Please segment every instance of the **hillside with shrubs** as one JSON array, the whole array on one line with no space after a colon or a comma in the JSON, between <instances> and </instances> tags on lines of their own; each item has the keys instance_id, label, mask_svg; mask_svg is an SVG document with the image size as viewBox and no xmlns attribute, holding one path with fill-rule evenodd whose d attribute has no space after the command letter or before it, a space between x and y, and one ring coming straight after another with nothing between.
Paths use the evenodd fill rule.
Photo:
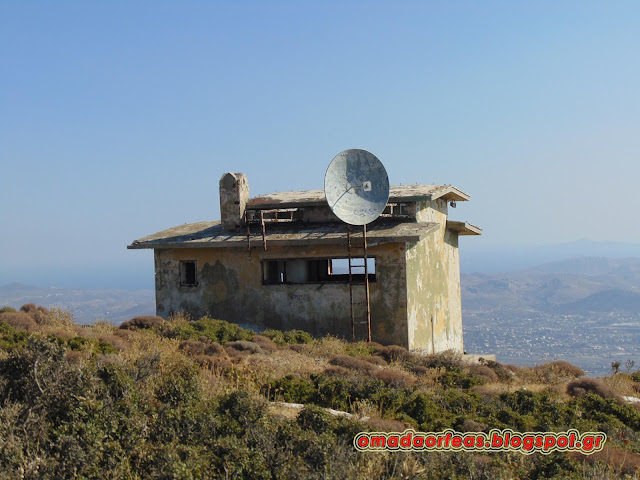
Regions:
<instances>
[{"instance_id":1,"label":"hillside with shrubs","mask_svg":"<svg viewBox=\"0 0 640 480\"><path fill-rule=\"evenodd\" d=\"M210 317L193 320L178 315L166 321L158 317L136 317L118 326L102 322L89 327L77 326L69 312L26 304L18 312L6 307L0 310L0 479L326 479L526 479L549 478L630 479L640 477L640 406L632 400L640 395L640 372L618 372L602 379L584 378L584 371L562 360L526 368L486 361L471 366L454 354L416 355L399 346L347 342L330 336L317 339L302 331L266 331L258 333ZM509 428L517 432L552 431L606 432L607 440L603 450L588 456L573 452L538 454L462 452L357 452L352 438L360 431L402 431L408 428L430 433L449 429L464 432Z\"/></svg>"}]
</instances>

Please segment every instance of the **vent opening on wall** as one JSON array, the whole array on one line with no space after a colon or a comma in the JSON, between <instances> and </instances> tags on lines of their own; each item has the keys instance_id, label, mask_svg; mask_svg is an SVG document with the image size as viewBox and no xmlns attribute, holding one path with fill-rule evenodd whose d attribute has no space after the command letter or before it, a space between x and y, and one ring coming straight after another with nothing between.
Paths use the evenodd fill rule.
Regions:
<instances>
[{"instance_id":1,"label":"vent opening on wall","mask_svg":"<svg viewBox=\"0 0 640 480\"><path fill-rule=\"evenodd\" d=\"M197 271L196 264L195 260L180 261L180 286L197 286L197 277L196 273Z\"/></svg>"}]
</instances>

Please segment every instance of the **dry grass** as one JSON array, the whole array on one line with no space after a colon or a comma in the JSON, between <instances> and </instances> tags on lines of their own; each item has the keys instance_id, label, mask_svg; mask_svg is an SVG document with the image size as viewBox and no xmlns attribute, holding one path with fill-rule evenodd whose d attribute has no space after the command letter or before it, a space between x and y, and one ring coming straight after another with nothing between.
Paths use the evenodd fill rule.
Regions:
<instances>
[{"instance_id":1,"label":"dry grass","mask_svg":"<svg viewBox=\"0 0 640 480\"><path fill-rule=\"evenodd\" d=\"M118 330L117 326L107 321L99 320L92 325L91 329L98 334L114 334Z\"/></svg>"},{"instance_id":2,"label":"dry grass","mask_svg":"<svg viewBox=\"0 0 640 480\"><path fill-rule=\"evenodd\" d=\"M474 420L473 419L465 418L462 423L460 430L463 432L480 432L488 430L488 425Z\"/></svg>"},{"instance_id":3,"label":"dry grass","mask_svg":"<svg viewBox=\"0 0 640 480\"><path fill-rule=\"evenodd\" d=\"M311 350L312 347L308 345L304 344L293 344L288 347L289 349L293 351L304 355L308 355Z\"/></svg>"},{"instance_id":4,"label":"dry grass","mask_svg":"<svg viewBox=\"0 0 640 480\"><path fill-rule=\"evenodd\" d=\"M638 478L638 473L640 473L640 455L618 447L605 445L604 449L589 455L585 455L578 452L573 452L568 454L575 459L580 460L592 466L599 463L604 465L609 474L605 478L609 478L609 475L633 475L631 478Z\"/></svg>"},{"instance_id":5,"label":"dry grass","mask_svg":"<svg viewBox=\"0 0 640 480\"><path fill-rule=\"evenodd\" d=\"M283 377L289 374L304 374L321 373L328 365L326 361L300 354L290 349L280 349L269 355L265 355L251 356L246 359L247 365L258 375L263 377L278 378Z\"/></svg>"},{"instance_id":6,"label":"dry grass","mask_svg":"<svg viewBox=\"0 0 640 480\"><path fill-rule=\"evenodd\" d=\"M346 355L347 353L346 349L347 343L343 340L333 336L328 335L308 346L307 354L317 358L330 359L338 355Z\"/></svg>"},{"instance_id":7,"label":"dry grass","mask_svg":"<svg viewBox=\"0 0 640 480\"><path fill-rule=\"evenodd\" d=\"M615 375L601 379L601 381L615 390L622 395L627 396L640 397L640 383L633 380L630 374L620 373Z\"/></svg>"},{"instance_id":8,"label":"dry grass","mask_svg":"<svg viewBox=\"0 0 640 480\"><path fill-rule=\"evenodd\" d=\"M126 351L129 347L129 343L124 340L120 337L109 333L107 334L102 334L97 336L98 341L111 344L118 352Z\"/></svg>"},{"instance_id":9,"label":"dry grass","mask_svg":"<svg viewBox=\"0 0 640 480\"><path fill-rule=\"evenodd\" d=\"M393 432L403 432L406 428L410 426L403 422L397 420L376 418L370 418L367 422L372 428L374 431Z\"/></svg>"},{"instance_id":10,"label":"dry grass","mask_svg":"<svg viewBox=\"0 0 640 480\"><path fill-rule=\"evenodd\" d=\"M252 337L252 341L261 347L262 350L267 353L271 353L279 349L274 341L267 337L260 335L255 335Z\"/></svg>"}]
</instances>

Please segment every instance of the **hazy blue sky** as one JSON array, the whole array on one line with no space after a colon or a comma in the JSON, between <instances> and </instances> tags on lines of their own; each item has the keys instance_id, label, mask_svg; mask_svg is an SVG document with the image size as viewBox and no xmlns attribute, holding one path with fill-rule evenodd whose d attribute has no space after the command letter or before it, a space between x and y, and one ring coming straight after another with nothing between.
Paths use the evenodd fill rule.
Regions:
<instances>
[{"instance_id":1,"label":"hazy blue sky","mask_svg":"<svg viewBox=\"0 0 640 480\"><path fill-rule=\"evenodd\" d=\"M153 282L152 253L125 250L133 239L185 222L219 219L218 180L225 170L247 173L252 195L287 190L322 188L325 168L336 153L348 148L364 148L376 154L387 167L391 183L450 183L471 194L472 200L453 211L453 217L484 227L483 238L466 238L460 243L490 246L550 244L583 238L640 243L638 184L640 176L640 3L634 1L402 2L164 2L33 2L0 1L0 282L16 280L55 284L72 275L78 287L99 285L86 279L103 276L111 286Z\"/></svg>"}]
</instances>

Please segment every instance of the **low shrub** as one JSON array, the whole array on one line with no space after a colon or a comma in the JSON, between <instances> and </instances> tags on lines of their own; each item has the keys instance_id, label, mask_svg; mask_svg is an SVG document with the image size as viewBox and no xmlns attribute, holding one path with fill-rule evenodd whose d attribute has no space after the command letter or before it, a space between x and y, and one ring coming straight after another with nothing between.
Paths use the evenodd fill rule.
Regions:
<instances>
[{"instance_id":1,"label":"low shrub","mask_svg":"<svg viewBox=\"0 0 640 480\"><path fill-rule=\"evenodd\" d=\"M444 352L420 356L416 359L419 364L428 368L462 369L464 366L461 355L449 350Z\"/></svg>"},{"instance_id":2,"label":"low shrub","mask_svg":"<svg viewBox=\"0 0 640 480\"><path fill-rule=\"evenodd\" d=\"M547 372L552 374L556 374L560 376L573 378L577 378L586 374L581 368L563 360L559 360L539 365L533 368L543 374Z\"/></svg>"},{"instance_id":3,"label":"low shrub","mask_svg":"<svg viewBox=\"0 0 640 480\"><path fill-rule=\"evenodd\" d=\"M380 346L375 349L375 354L383 358L389 362L394 361L401 362L406 361L412 358L412 354L405 348L397 345L390 345L388 346Z\"/></svg>"},{"instance_id":4,"label":"low shrub","mask_svg":"<svg viewBox=\"0 0 640 480\"><path fill-rule=\"evenodd\" d=\"M329 362L330 365L339 366L350 369L365 373L370 373L376 369L374 365L366 361L353 357L346 355L338 355L331 359Z\"/></svg>"},{"instance_id":5,"label":"low shrub","mask_svg":"<svg viewBox=\"0 0 640 480\"><path fill-rule=\"evenodd\" d=\"M194 360L202 367L206 368L213 371L216 370L225 370L234 366L230 359L225 356L195 355Z\"/></svg>"},{"instance_id":6,"label":"low shrub","mask_svg":"<svg viewBox=\"0 0 640 480\"><path fill-rule=\"evenodd\" d=\"M301 344L292 344L294 345L289 345L289 349L298 353L303 354L307 352L309 348L307 345Z\"/></svg>"},{"instance_id":7,"label":"low shrub","mask_svg":"<svg viewBox=\"0 0 640 480\"><path fill-rule=\"evenodd\" d=\"M351 356L363 357L370 356L376 352L382 345L375 342L367 342L361 341L359 342L346 342L345 347L345 353Z\"/></svg>"},{"instance_id":8,"label":"low shrub","mask_svg":"<svg viewBox=\"0 0 640 480\"><path fill-rule=\"evenodd\" d=\"M375 355L372 355L361 358L365 361L378 366L385 366L389 364L381 357L376 355Z\"/></svg>"},{"instance_id":9,"label":"low shrub","mask_svg":"<svg viewBox=\"0 0 640 480\"><path fill-rule=\"evenodd\" d=\"M29 335L26 331L21 330L17 330L8 324L0 321L0 349L9 352L24 345ZM12 312L8 312L4 314L0 314L0 318L1 316Z\"/></svg>"},{"instance_id":10,"label":"low shrub","mask_svg":"<svg viewBox=\"0 0 640 480\"><path fill-rule=\"evenodd\" d=\"M121 337L111 334L105 334L98 336L98 341L103 343L107 343L113 346L116 351L121 352L128 350L128 345Z\"/></svg>"},{"instance_id":11,"label":"low shrub","mask_svg":"<svg viewBox=\"0 0 640 480\"><path fill-rule=\"evenodd\" d=\"M272 329L264 330L261 335L270 339L276 343L279 346L298 344L308 344L313 342L313 337L307 332L300 330L295 330L283 331Z\"/></svg>"},{"instance_id":12,"label":"low shrub","mask_svg":"<svg viewBox=\"0 0 640 480\"><path fill-rule=\"evenodd\" d=\"M605 384L600 380L589 378L585 378L572 381L567 386L567 394L573 397L582 397L589 393L592 393L606 399L614 399L622 404L623 400L621 396L616 393L614 389Z\"/></svg>"},{"instance_id":13,"label":"low shrub","mask_svg":"<svg viewBox=\"0 0 640 480\"><path fill-rule=\"evenodd\" d=\"M189 340L189 339L201 341L206 340L221 343L243 340L249 340L256 334L252 331L241 327L235 324L222 320L214 319L207 317L203 317L196 321L188 321L180 318L174 322L167 322L158 329L158 333L165 337L183 340Z\"/></svg>"},{"instance_id":14,"label":"low shrub","mask_svg":"<svg viewBox=\"0 0 640 480\"><path fill-rule=\"evenodd\" d=\"M195 340L185 340L180 343L179 349L184 352L191 356L204 355L210 356L224 354L225 352L224 348L216 342L203 342Z\"/></svg>"},{"instance_id":15,"label":"low shrub","mask_svg":"<svg viewBox=\"0 0 640 480\"><path fill-rule=\"evenodd\" d=\"M410 371L416 375L425 375L431 370L427 368L427 367L419 365L417 366L413 366Z\"/></svg>"},{"instance_id":16,"label":"low shrub","mask_svg":"<svg viewBox=\"0 0 640 480\"><path fill-rule=\"evenodd\" d=\"M397 370L388 369L384 369L374 373L375 378L381 380L386 384L396 388L406 388L412 386L415 382L414 378L410 374Z\"/></svg>"},{"instance_id":17,"label":"low shrub","mask_svg":"<svg viewBox=\"0 0 640 480\"><path fill-rule=\"evenodd\" d=\"M487 360L481 359L482 365L487 367L494 371L500 381L505 382L509 382L515 377L515 373L511 365L504 365L495 361L491 360Z\"/></svg>"},{"instance_id":18,"label":"low shrub","mask_svg":"<svg viewBox=\"0 0 640 480\"><path fill-rule=\"evenodd\" d=\"M374 418L370 418L366 423L371 431L392 432L403 432L407 428L407 424L398 420L388 419Z\"/></svg>"},{"instance_id":19,"label":"low shrub","mask_svg":"<svg viewBox=\"0 0 640 480\"><path fill-rule=\"evenodd\" d=\"M7 306L0 308L0 314L5 313L15 313L16 311L14 308Z\"/></svg>"},{"instance_id":20,"label":"low shrub","mask_svg":"<svg viewBox=\"0 0 640 480\"><path fill-rule=\"evenodd\" d=\"M122 329L132 330L143 329L151 329L162 325L165 321L162 317L156 316L137 316L128 321L122 323L119 328Z\"/></svg>"},{"instance_id":21,"label":"low shrub","mask_svg":"<svg viewBox=\"0 0 640 480\"><path fill-rule=\"evenodd\" d=\"M306 405L298 415L296 421L299 426L305 430L310 430L318 434L334 431L336 423L336 418L330 414L323 408L310 404L311 405Z\"/></svg>"},{"instance_id":22,"label":"low shrub","mask_svg":"<svg viewBox=\"0 0 640 480\"><path fill-rule=\"evenodd\" d=\"M442 371L436 381L445 387L461 388L467 390L477 385L483 384L487 381L483 378L466 373L458 367L453 367L449 369L440 369Z\"/></svg>"},{"instance_id":23,"label":"low shrub","mask_svg":"<svg viewBox=\"0 0 640 480\"><path fill-rule=\"evenodd\" d=\"M489 382L496 382L499 378L497 373L491 368L485 365L475 365L471 367L470 371L472 375L480 378L485 380Z\"/></svg>"},{"instance_id":24,"label":"low shrub","mask_svg":"<svg viewBox=\"0 0 640 480\"><path fill-rule=\"evenodd\" d=\"M227 342L224 347L235 349L233 350L239 351L248 352L252 354L256 354L263 353L262 348L257 343L250 341L242 340L237 341Z\"/></svg>"},{"instance_id":25,"label":"low shrub","mask_svg":"<svg viewBox=\"0 0 640 480\"><path fill-rule=\"evenodd\" d=\"M463 418L459 425L456 429L462 432L480 432L488 430L488 424L482 423L470 418Z\"/></svg>"},{"instance_id":26,"label":"low shrub","mask_svg":"<svg viewBox=\"0 0 640 480\"><path fill-rule=\"evenodd\" d=\"M265 336L259 335L254 335L251 339L251 341L257 344L261 347L264 352L271 353L278 349L278 345L274 341L269 338Z\"/></svg>"},{"instance_id":27,"label":"low shrub","mask_svg":"<svg viewBox=\"0 0 640 480\"><path fill-rule=\"evenodd\" d=\"M343 367L339 366L330 366L325 369L323 373L326 375L345 378L354 375L353 371Z\"/></svg>"},{"instance_id":28,"label":"low shrub","mask_svg":"<svg viewBox=\"0 0 640 480\"><path fill-rule=\"evenodd\" d=\"M571 452L569 456L581 462L585 462L590 465L604 464L610 473L619 472L624 475L634 478L640 470L640 454L630 452L627 450L614 446L605 445L602 450L589 455L585 455L578 452Z\"/></svg>"},{"instance_id":29,"label":"low shrub","mask_svg":"<svg viewBox=\"0 0 640 480\"><path fill-rule=\"evenodd\" d=\"M33 331L37 329L37 324L33 317L23 311L17 312L8 312L0 314L0 321L4 322L12 327L17 330L28 331Z\"/></svg>"},{"instance_id":30,"label":"low shrub","mask_svg":"<svg viewBox=\"0 0 640 480\"><path fill-rule=\"evenodd\" d=\"M33 303L28 303L21 306L20 311L30 314L35 314L36 312L40 312L46 314L48 313L48 311L45 307L41 306L38 306Z\"/></svg>"}]
</instances>

